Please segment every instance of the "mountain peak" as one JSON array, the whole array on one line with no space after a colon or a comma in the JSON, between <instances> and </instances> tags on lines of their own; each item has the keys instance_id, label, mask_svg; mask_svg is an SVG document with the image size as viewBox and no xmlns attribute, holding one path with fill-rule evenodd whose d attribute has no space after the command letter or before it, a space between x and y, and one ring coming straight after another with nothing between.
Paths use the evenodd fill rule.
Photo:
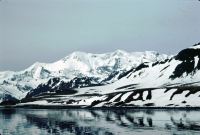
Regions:
<instances>
[{"instance_id":1,"label":"mountain peak","mask_svg":"<svg viewBox=\"0 0 200 135\"><path fill-rule=\"evenodd\" d=\"M18 72L7 72L9 73L4 72L0 73L0 86L10 92L10 93L19 93L19 95L23 95L23 93L35 88L40 84L46 83L49 79L54 78L58 78L62 81L67 83L75 78L79 78L86 77L90 79L88 80L82 79L77 82L88 81L92 84L99 84L115 82L118 78L119 75L133 68L135 68L139 65L144 62L154 62L162 60L168 58L168 56L162 55L157 55L157 53L147 52L132 52L130 53L123 50L117 50L113 52L99 54L95 54L78 51L74 52L67 56L53 63L43 63L37 62L28 68L22 71ZM2 90L0 88L0 93ZM1 98L1 92L0 95ZM10 95L16 95L12 94Z\"/></svg>"},{"instance_id":2,"label":"mountain peak","mask_svg":"<svg viewBox=\"0 0 200 135\"><path fill-rule=\"evenodd\" d=\"M124 50L122 50L118 49L114 51L113 54L116 55L122 55L126 54L127 55L129 53Z\"/></svg>"},{"instance_id":3,"label":"mountain peak","mask_svg":"<svg viewBox=\"0 0 200 135\"><path fill-rule=\"evenodd\" d=\"M80 51L76 51L72 53L68 56L73 56L84 55L88 54L88 53Z\"/></svg>"}]
</instances>

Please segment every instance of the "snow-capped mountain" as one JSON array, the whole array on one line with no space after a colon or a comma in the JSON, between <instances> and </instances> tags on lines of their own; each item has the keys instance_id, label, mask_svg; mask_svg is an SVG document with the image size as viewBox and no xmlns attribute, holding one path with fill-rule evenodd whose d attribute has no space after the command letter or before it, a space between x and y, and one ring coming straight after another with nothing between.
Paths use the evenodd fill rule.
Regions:
<instances>
[{"instance_id":1,"label":"snow-capped mountain","mask_svg":"<svg viewBox=\"0 0 200 135\"><path fill-rule=\"evenodd\" d=\"M40 95L38 99L38 97L33 97L32 102L21 104L24 105L28 104L51 105L76 106L83 107L130 107L134 107L132 106L141 107L200 107L200 43L185 49L181 51L176 55L170 58L167 58L160 61L147 62L143 62L139 65L122 74L120 78L113 83L101 86L90 87L74 89L70 89L67 94L65 92L63 97L61 92L57 94L61 96L59 98L51 95Z\"/></svg>"},{"instance_id":2,"label":"snow-capped mountain","mask_svg":"<svg viewBox=\"0 0 200 135\"><path fill-rule=\"evenodd\" d=\"M0 101L12 99L21 99L26 96L29 91L35 89L44 85L49 85L50 89L60 89L64 87L65 89L69 88L73 88L98 85L106 84L114 82L118 80L119 76L131 69L136 67L142 63L147 62L152 62L161 61L169 57L163 54L161 55L156 52L149 51L143 52L137 52L129 53L121 50L117 50L117 51L109 53L103 54L95 54L80 52L75 52L64 58L56 62L52 63L38 63L38 62L34 64L28 68L22 71L16 72L8 71L4 72L0 72ZM53 84L53 80L60 80L55 82Z\"/></svg>"}]
</instances>

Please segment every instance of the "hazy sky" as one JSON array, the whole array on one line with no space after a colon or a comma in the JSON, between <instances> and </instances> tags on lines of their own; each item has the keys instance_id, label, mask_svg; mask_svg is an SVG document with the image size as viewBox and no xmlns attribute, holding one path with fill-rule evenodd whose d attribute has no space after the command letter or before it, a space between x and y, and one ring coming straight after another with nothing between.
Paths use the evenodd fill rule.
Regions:
<instances>
[{"instance_id":1,"label":"hazy sky","mask_svg":"<svg viewBox=\"0 0 200 135\"><path fill-rule=\"evenodd\" d=\"M7 70L21 70L26 68L37 61L44 62L53 62L65 56L74 51L82 51L94 53L101 53L113 51L117 49L122 49L128 51L137 51L154 50L162 53L173 54L184 48L192 45L200 41L200 2L197 0L0 0L0 71Z\"/></svg>"}]
</instances>

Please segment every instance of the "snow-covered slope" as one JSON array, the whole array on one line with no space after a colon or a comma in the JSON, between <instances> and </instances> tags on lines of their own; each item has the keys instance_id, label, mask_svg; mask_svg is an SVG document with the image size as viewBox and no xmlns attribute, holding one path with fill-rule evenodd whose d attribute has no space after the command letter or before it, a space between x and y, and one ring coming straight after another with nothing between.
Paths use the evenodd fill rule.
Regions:
<instances>
[{"instance_id":1,"label":"snow-covered slope","mask_svg":"<svg viewBox=\"0 0 200 135\"><path fill-rule=\"evenodd\" d=\"M52 63L36 63L24 70L19 72L5 71L7 72L0 72L0 100L7 100L8 95L9 95L17 99L20 99L26 96L27 92L36 88L41 84L42 85L48 84L49 86L53 85L49 82L53 82L53 80L59 79L55 87L58 86L60 89L60 84L63 84L66 89L69 85L70 88L75 86L80 87L98 85L107 84L118 80L119 76L129 70L136 67L140 64L146 62L151 62L160 61L169 57L166 55L161 55L156 52L149 52L151 51L129 53L121 50L117 50L117 51L109 53L103 54L95 54L80 52L75 52L64 58L56 62Z\"/></svg>"},{"instance_id":2,"label":"snow-covered slope","mask_svg":"<svg viewBox=\"0 0 200 135\"><path fill-rule=\"evenodd\" d=\"M142 106L171 107L200 107L200 47L200 43L188 48L187 48L179 52L176 56L159 61L146 63L144 62L135 68L133 68L122 75L120 79L111 84L106 85L102 86L91 87L76 89L69 91L68 95L62 96L58 98L52 96L46 95L39 98L43 100L43 102L39 102L37 101L32 103L39 104L57 105L78 106L96 107L125 106L137 106L144 107ZM39 99L36 98L32 101Z\"/></svg>"}]
</instances>

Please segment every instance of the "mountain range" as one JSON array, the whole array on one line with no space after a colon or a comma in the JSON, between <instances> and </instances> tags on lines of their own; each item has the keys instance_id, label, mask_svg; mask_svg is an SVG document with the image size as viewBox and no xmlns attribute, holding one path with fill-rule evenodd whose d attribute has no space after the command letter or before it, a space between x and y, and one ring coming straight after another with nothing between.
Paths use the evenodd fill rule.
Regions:
<instances>
[{"instance_id":1,"label":"mountain range","mask_svg":"<svg viewBox=\"0 0 200 135\"><path fill-rule=\"evenodd\" d=\"M114 52L102 54L95 54L80 52L75 52L64 58L54 63L36 63L22 71L16 72L10 71L0 72L0 101L2 105L7 104L14 104L18 103L17 106L40 105L59 106L92 107L200 107L200 42L188 48L181 50L178 54L170 56L151 51L130 53L120 50Z\"/></svg>"}]
</instances>

